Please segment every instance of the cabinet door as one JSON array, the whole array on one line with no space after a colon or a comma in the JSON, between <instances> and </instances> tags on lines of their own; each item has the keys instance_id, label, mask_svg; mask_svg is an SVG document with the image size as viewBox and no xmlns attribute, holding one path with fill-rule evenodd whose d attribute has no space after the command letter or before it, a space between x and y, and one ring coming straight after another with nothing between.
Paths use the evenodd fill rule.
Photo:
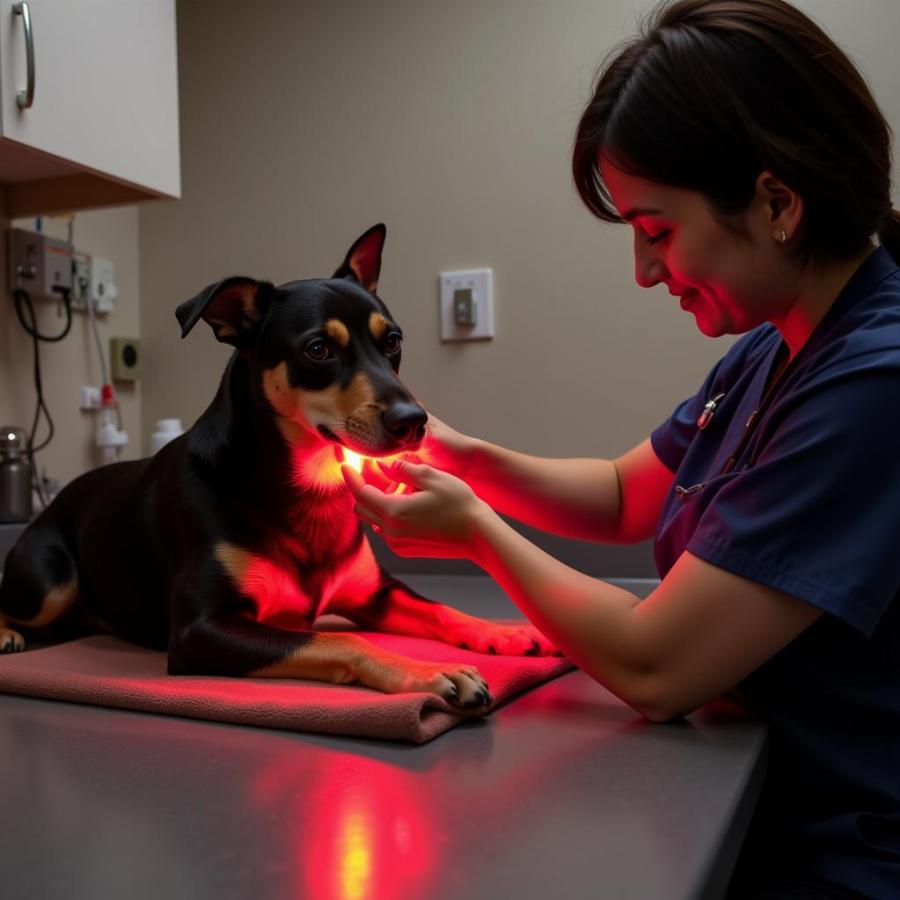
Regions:
<instances>
[{"instance_id":1,"label":"cabinet door","mask_svg":"<svg viewBox=\"0 0 900 900\"><path fill-rule=\"evenodd\" d=\"M180 195L176 36L174 0L28 0L34 40L35 86L33 105L27 109L18 109L16 96L26 86L26 44L23 17L13 13L14 0L0 0L0 130L4 138L43 151L92 171L169 196Z\"/></svg>"}]
</instances>

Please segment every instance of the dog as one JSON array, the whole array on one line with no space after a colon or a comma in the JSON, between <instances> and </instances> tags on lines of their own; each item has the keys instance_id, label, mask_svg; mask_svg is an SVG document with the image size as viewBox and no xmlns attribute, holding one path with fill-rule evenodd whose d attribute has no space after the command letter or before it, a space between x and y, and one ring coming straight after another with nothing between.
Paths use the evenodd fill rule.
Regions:
<instances>
[{"instance_id":1,"label":"dog","mask_svg":"<svg viewBox=\"0 0 900 900\"><path fill-rule=\"evenodd\" d=\"M313 630L316 619L327 612L341 615L362 629L434 639L482 653L546 655L557 651L533 626L490 623L425 598L388 574L376 561L340 471L344 450L375 458L414 452L423 440L428 415L398 378L403 333L376 292L386 228L378 223L356 240L331 278L295 281L279 286L242 276L225 278L176 308L183 339L202 318L220 341L235 347L213 401L192 427L148 459L114 463L90 471L73 480L26 529L8 555L0 591L0 653L25 649L24 633L76 636L101 630L150 648L166 650L169 674L299 678L360 685L390 693L412 691L435 693L458 708L488 707L492 701L488 686L474 665L417 661L385 650L351 632Z\"/></svg>"}]
</instances>

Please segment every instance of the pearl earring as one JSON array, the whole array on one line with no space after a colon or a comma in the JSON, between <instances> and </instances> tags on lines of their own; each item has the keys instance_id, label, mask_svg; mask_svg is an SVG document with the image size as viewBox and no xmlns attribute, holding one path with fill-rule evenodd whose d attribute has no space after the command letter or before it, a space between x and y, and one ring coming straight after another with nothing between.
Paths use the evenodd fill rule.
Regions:
<instances>
[{"instance_id":1,"label":"pearl earring","mask_svg":"<svg viewBox=\"0 0 900 900\"><path fill-rule=\"evenodd\" d=\"M780 243L785 244L788 239L788 235L785 229L783 229L779 232L778 239Z\"/></svg>"}]
</instances>

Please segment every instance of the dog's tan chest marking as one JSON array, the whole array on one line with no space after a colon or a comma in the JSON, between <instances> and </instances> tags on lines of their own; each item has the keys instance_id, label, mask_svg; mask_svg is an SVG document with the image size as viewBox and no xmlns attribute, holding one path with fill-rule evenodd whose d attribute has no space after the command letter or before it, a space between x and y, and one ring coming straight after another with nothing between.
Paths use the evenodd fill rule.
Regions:
<instances>
[{"instance_id":1,"label":"dog's tan chest marking","mask_svg":"<svg viewBox=\"0 0 900 900\"><path fill-rule=\"evenodd\" d=\"M346 611L356 606L365 605L381 584L380 571L368 541L363 540L355 554L330 577L323 587L320 613Z\"/></svg>"},{"instance_id":2,"label":"dog's tan chest marking","mask_svg":"<svg viewBox=\"0 0 900 900\"><path fill-rule=\"evenodd\" d=\"M380 585L380 570L367 541L362 541L356 552L324 580L315 597L304 591L295 573L274 562L230 544L222 543L216 547L215 556L242 595L249 597L255 605L257 620L284 627L309 628L317 616L329 612L347 611L368 601Z\"/></svg>"},{"instance_id":3,"label":"dog's tan chest marking","mask_svg":"<svg viewBox=\"0 0 900 900\"><path fill-rule=\"evenodd\" d=\"M323 583L315 598L310 596L298 581L296 573L270 560L229 544L219 544L215 551L216 558L241 594L253 601L258 621L289 628L309 628L318 616L328 612L345 612L368 602L381 583L381 574L368 541L362 541L354 555L341 564Z\"/></svg>"},{"instance_id":4,"label":"dog's tan chest marking","mask_svg":"<svg viewBox=\"0 0 900 900\"><path fill-rule=\"evenodd\" d=\"M273 562L235 546L223 543L216 546L215 555L241 594L252 599L256 608L255 618L259 621L289 627L308 628L316 615L316 602L302 590L295 575Z\"/></svg>"}]
</instances>

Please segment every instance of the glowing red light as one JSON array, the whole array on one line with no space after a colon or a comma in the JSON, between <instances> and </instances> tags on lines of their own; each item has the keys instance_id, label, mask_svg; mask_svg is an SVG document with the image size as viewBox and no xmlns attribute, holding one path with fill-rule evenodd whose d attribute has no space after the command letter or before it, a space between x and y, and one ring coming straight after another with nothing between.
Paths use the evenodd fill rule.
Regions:
<instances>
[{"instance_id":1,"label":"glowing red light","mask_svg":"<svg viewBox=\"0 0 900 900\"><path fill-rule=\"evenodd\" d=\"M368 461L374 465L377 461L372 457L364 456L346 447L341 446L337 448L337 454L338 460L347 464L353 468L357 473L362 474L365 462ZM385 490L386 493L402 493L407 486L398 482L388 489ZM403 454L399 454L382 458L378 461L384 463L403 458Z\"/></svg>"},{"instance_id":2,"label":"glowing red light","mask_svg":"<svg viewBox=\"0 0 900 900\"><path fill-rule=\"evenodd\" d=\"M347 448L342 448L343 450L344 461L352 467L357 473L361 473L362 471L364 459L361 455Z\"/></svg>"}]
</instances>

